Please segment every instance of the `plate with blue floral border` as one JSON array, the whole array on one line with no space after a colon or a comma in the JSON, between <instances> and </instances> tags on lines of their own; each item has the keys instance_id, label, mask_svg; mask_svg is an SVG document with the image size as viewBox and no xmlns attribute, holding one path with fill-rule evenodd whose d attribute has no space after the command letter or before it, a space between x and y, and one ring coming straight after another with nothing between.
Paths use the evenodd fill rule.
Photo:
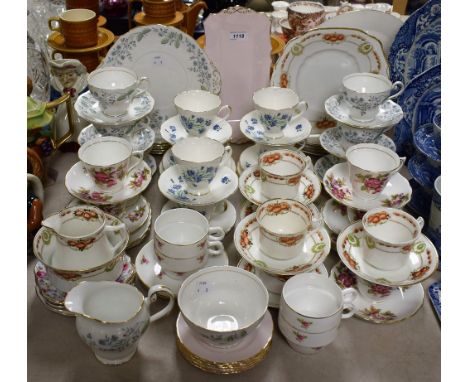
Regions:
<instances>
[{"instance_id":1,"label":"plate with blue floral border","mask_svg":"<svg viewBox=\"0 0 468 382\"><path fill-rule=\"evenodd\" d=\"M419 153L410 158L407 165L408 170L412 177L422 186L428 189L432 188L435 180L441 173L440 165L436 166L431 165L425 156Z\"/></svg>"},{"instance_id":2,"label":"plate with blue floral border","mask_svg":"<svg viewBox=\"0 0 468 382\"><path fill-rule=\"evenodd\" d=\"M441 157L441 145L440 136L434 132L434 128L432 124L426 124L418 129L414 134L413 139L414 144L417 149L423 154L429 158L434 164L439 163L440 165Z\"/></svg>"},{"instance_id":3,"label":"plate with blue floral border","mask_svg":"<svg viewBox=\"0 0 468 382\"><path fill-rule=\"evenodd\" d=\"M429 297L439 320L440 322L441 318L441 283L442 282L438 281L430 285L428 289Z\"/></svg>"}]
</instances>

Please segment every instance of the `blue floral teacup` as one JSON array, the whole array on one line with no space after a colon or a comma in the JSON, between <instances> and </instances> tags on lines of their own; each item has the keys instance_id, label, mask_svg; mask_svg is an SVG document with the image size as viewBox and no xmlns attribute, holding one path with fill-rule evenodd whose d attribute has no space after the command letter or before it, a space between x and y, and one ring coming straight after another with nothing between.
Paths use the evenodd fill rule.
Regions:
<instances>
[{"instance_id":1,"label":"blue floral teacup","mask_svg":"<svg viewBox=\"0 0 468 382\"><path fill-rule=\"evenodd\" d=\"M189 90L178 94L174 99L174 103L180 118L182 124L190 136L198 137L203 135L210 126L212 126L217 118L226 119L228 118L231 112L231 107L227 105L221 106L221 100L219 96L203 90Z\"/></svg>"},{"instance_id":2,"label":"blue floral teacup","mask_svg":"<svg viewBox=\"0 0 468 382\"><path fill-rule=\"evenodd\" d=\"M260 121L265 128L264 135L270 138L279 138L283 136L283 130L291 120L300 117L306 111L308 106L305 101L299 102L299 97L292 89L277 87L267 87L256 91L253 96L253 101L258 112Z\"/></svg>"},{"instance_id":3,"label":"blue floral teacup","mask_svg":"<svg viewBox=\"0 0 468 382\"><path fill-rule=\"evenodd\" d=\"M187 138L177 141L172 150L175 162L179 169L181 175L186 184L188 192L197 195L203 195L209 192L209 187L217 172L223 160L225 155L231 155L232 151L230 146L225 147L219 142L210 138L202 137L187 137Z\"/></svg>"}]
</instances>

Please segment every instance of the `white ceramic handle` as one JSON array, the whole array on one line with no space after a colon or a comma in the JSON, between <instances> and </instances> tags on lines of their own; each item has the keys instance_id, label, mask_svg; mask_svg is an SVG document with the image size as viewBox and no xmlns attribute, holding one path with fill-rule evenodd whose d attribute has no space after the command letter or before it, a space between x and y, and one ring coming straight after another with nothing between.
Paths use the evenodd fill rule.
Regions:
<instances>
[{"instance_id":1,"label":"white ceramic handle","mask_svg":"<svg viewBox=\"0 0 468 382\"><path fill-rule=\"evenodd\" d=\"M292 117L292 119L296 119L300 117L308 108L308 105L306 101L302 101L298 103L294 109L294 113L295 113Z\"/></svg>"},{"instance_id":2,"label":"white ceramic handle","mask_svg":"<svg viewBox=\"0 0 468 382\"><path fill-rule=\"evenodd\" d=\"M127 174L129 173L143 161L143 156L144 154L140 152L135 152L131 154L133 155L132 156L131 158L132 160L134 156L135 158L136 156L137 160L133 165L129 166L128 171L127 169Z\"/></svg>"},{"instance_id":3,"label":"white ceramic handle","mask_svg":"<svg viewBox=\"0 0 468 382\"><path fill-rule=\"evenodd\" d=\"M353 301L357 298L358 294L357 290L353 288L346 288L342 290L343 301L343 305L344 309L346 309L350 311L346 313L342 313L342 318L344 319L349 318L353 316L356 310L355 305L354 307Z\"/></svg>"},{"instance_id":4,"label":"white ceramic handle","mask_svg":"<svg viewBox=\"0 0 468 382\"><path fill-rule=\"evenodd\" d=\"M226 166L228 161L232 158L232 150L231 146L226 146L224 149L224 153L222 157L221 164L221 166Z\"/></svg>"},{"instance_id":5,"label":"white ceramic handle","mask_svg":"<svg viewBox=\"0 0 468 382\"><path fill-rule=\"evenodd\" d=\"M120 223L122 224L114 225L106 225L104 228L104 232L115 232L124 229L126 229L126 227L124 223ZM122 238L116 245L112 246L112 253L114 254L116 250L118 250L122 245L125 240L125 234Z\"/></svg>"},{"instance_id":6,"label":"white ceramic handle","mask_svg":"<svg viewBox=\"0 0 468 382\"><path fill-rule=\"evenodd\" d=\"M305 156L306 165L306 169L312 169L313 167L312 161L310 157L309 156Z\"/></svg>"},{"instance_id":7,"label":"white ceramic handle","mask_svg":"<svg viewBox=\"0 0 468 382\"><path fill-rule=\"evenodd\" d=\"M231 114L232 110L232 108L228 105L223 105L219 110L217 114L218 117L222 119L227 120ZM224 114L226 115L223 115Z\"/></svg>"},{"instance_id":8,"label":"white ceramic handle","mask_svg":"<svg viewBox=\"0 0 468 382\"><path fill-rule=\"evenodd\" d=\"M392 89L399 88L397 87L401 88L394 94L388 97L387 100L395 99L396 98L403 92L404 88L404 84L400 81L396 81L392 86Z\"/></svg>"},{"instance_id":9,"label":"white ceramic handle","mask_svg":"<svg viewBox=\"0 0 468 382\"><path fill-rule=\"evenodd\" d=\"M425 222L423 218L421 217L419 217L415 220L417 220L417 222L421 229L424 227Z\"/></svg>"},{"instance_id":10,"label":"white ceramic handle","mask_svg":"<svg viewBox=\"0 0 468 382\"><path fill-rule=\"evenodd\" d=\"M141 77L138 81L138 86L133 92L130 96L131 101L132 100L136 97L140 96L148 90L149 86L150 83L148 78L146 77ZM144 83L144 87L139 86L143 83Z\"/></svg>"},{"instance_id":11,"label":"white ceramic handle","mask_svg":"<svg viewBox=\"0 0 468 382\"><path fill-rule=\"evenodd\" d=\"M162 309L158 312L150 316L150 322L154 322L162 318L170 313L174 305L175 296L171 290L167 287L163 285L155 285L150 288L148 292L148 296L145 300L149 307L152 302L156 302L158 293L166 294L169 299L168 304Z\"/></svg>"},{"instance_id":12,"label":"white ceramic handle","mask_svg":"<svg viewBox=\"0 0 468 382\"><path fill-rule=\"evenodd\" d=\"M209 227L208 233L208 235L209 233L208 240L213 241L219 241L224 239L225 235L225 234L224 230L220 227Z\"/></svg>"},{"instance_id":13,"label":"white ceramic handle","mask_svg":"<svg viewBox=\"0 0 468 382\"><path fill-rule=\"evenodd\" d=\"M224 246L222 242L220 241L209 241L208 244L207 253L212 256L216 256L221 255L224 251Z\"/></svg>"},{"instance_id":14,"label":"white ceramic handle","mask_svg":"<svg viewBox=\"0 0 468 382\"><path fill-rule=\"evenodd\" d=\"M44 202L44 191L42 183L40 179L36 176L32 174L28 173L27 176L27 181L32 183L32 187L35 194L39 199L42 202Z\"/></svg>"}]
</instances>

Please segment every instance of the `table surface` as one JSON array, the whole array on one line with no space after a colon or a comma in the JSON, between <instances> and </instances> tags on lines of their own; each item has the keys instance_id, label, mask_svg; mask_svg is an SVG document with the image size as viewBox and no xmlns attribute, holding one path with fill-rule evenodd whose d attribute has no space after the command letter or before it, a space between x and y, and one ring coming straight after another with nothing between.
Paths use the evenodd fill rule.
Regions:
<instances>
[{"instance_id":1,"label":"table surface","mask_svg":"<svg viewBox=\"0 0 468 382\"><path fill-rule=\"evenodd\" d=\"M423 306L412 318L399 323L387 325L377 325L353 318L342 321L337 339L330 345L317 354L308 356L297 353L288 346L277 327L277 310L270 309L275 323L272 347L265 360L254 368L241 374L230 376L213 375L202 371L189 364L176 349L175 323L179 308L174 309L169 316L150 325L140 342L137 353L128 363L118 366L104 366L97 361L90 350L81 340L76 332L74 319L56 314L46 309L35 295L33 269L36 259L29 257L27 269L28 375L28 380L36 382L108 381L172 381L210 382L223 378L228 381L303 381L310 378L315 381L346 382L378 381L419 382L440 381L441 364L440 357L440 326L427 295L427 287L441 276L438 271L423 284L426 294ZM64 186L65 173L78 159L76 154L57 153L49 165L58 171L56 182L45 189L44 217L66 206L73 199ZM154 222L165 200L157 188L157 173L144 195L151 204ZM232 265L236 265L239 257L233 243L232 230L223 240ZM337 254L330 254L325 263L328 270L339 260ZM237 191L230 199L237 209L243 197ZM233 145L233 156L237 160L239 153L248 145ZM133 259L148 240L127 252ZM137 286L145 293L144 287L137 281ZM161 157L156 157L159 165Z\"/></svg>"}]
</instances>

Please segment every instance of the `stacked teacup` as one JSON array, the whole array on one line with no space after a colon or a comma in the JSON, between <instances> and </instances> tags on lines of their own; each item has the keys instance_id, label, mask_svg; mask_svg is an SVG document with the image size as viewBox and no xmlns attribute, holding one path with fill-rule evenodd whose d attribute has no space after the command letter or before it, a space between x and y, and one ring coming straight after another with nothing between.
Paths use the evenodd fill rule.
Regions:
<instances>
[{"instance_id":1,"label":"stacked teacup","mask_svg":"<svg viewBox=\"0 0 468 382\"><path fill-rule=\"evenodd\" d=\"M162 208L162 212L173 208L182 207L194 209L201 213L209 220L212 225L221 226L226 233L235 225L236 216L234 206L226 199L236 190L238 181L233 160L231 147L223 145L230 140L232 133L232 128L226 120L231 112L228 105L221 106L221 100L219 96L203 90L190 90L179 93L173 101L179 114L164 122L161 127L161 134L164 139L173 146L165 154L160 165L161 174L158 184L161 191L169 200Z\"/></svg>"},{"instance_id":2,"label":"stacked teacup","mask_svg":"<svg viewBox=\"0 0 468 382\"><path fill-rule=\"evenodd\" d=\"M312 29L317 27L325 21L326 11L325 13L325 8L322 3L307 1L295 1L290 3L287 9L287 18L280 20L280 26L282 27L282 31L287 41L293 38L301 35Z\"/></svg>"}]
</instances>

